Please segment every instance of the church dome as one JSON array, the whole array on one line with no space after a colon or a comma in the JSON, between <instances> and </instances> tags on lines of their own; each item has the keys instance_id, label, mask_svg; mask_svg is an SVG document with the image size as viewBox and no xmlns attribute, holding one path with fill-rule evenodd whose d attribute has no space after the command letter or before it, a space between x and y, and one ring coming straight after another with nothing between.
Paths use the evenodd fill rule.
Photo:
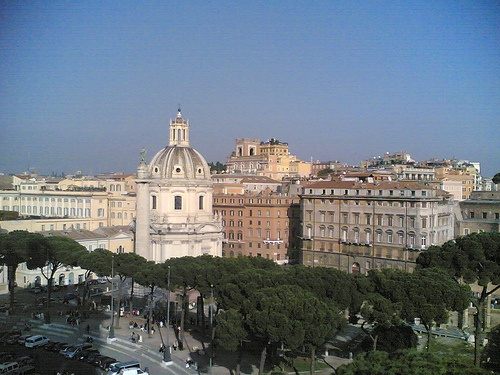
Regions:
<instances>
[{"instance_id":1,"label":"church dome","mask_svg":"<svg viewBox=\"0 0 500 375\"><path fill-rule=\"evenodd\" d=\"M150 178L181 180L210 180L210 169L204 157L197 151L189 146L189 122L182 117L181 111L179 108L176 118L170 120L169 135L169 145L157 153L147 167L147 173Z\"/></svg>"},{"instance_id":2,"label":"church dome","mask_svg":"<svg viewBox=\"0 0 500 375\"><path fill-rule=\"evenodd\" d=\"M149 173L151 178L168 179L204 179L202 180L210 179L210 169L204 157L197 151L190 147L176 146L167 146L156 154L149 165Z\"/></svg>"}]
</instances>

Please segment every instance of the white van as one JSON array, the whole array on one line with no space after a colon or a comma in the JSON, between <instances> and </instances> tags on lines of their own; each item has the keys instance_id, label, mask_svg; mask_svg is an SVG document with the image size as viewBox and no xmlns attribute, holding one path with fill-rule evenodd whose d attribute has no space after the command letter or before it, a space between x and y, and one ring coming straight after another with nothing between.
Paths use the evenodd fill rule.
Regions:
<instances>
[{"instance_id":1,"label":"white van","mask_svg":"<svg viewBox=\"0 0 500 375\"><path fill-rule=\"evenodd\" d=\"M130 361L126 362L119 362L111 365L108 371L107 375L115 375L122 374L120 371L128 369L140 369L140 363L137 361Z\"/></svg>"},{"instance_id":2,"label":"white van","mask_svg":"<svg viewBox=\"0 0 500 375\"><path fill-rule=\"evenodd\" d=\"M9 374L13 372L19 368L19 366L18 362L5 362L7 363L0 364L0 374Z\"/></svg>"},{"instance_id":3,"label":"white van","mask_svg":"<svg viewBox=\"0 0 500 375\"><path fill-rule=\"evenodd\" d=\"M37 347L45 345L50 341L47 337L40 335L29 336L25 341L25 346L30 348Z\"/></svg>"}]
</instances>

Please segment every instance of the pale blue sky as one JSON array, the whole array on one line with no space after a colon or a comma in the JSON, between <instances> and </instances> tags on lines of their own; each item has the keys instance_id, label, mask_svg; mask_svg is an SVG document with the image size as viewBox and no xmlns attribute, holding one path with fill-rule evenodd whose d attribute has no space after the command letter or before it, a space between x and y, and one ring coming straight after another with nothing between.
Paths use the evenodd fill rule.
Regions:
<instances>
[{"instance_id":1,"label":"pale blue sky","mask_svg":"<svg viewBox=\"0 0 500 375\"><path fill-rule=\"evenodd\" d=\"M30 167L41 173L74 173L79 170L86 174L115 171L135 173L142 146L148 150L148 160L168 143L168 121L176 115L178 102L191 126L191 144L209 161L224 161L234 149L236 138L278 139L289 143L291 152L304 160L337 160L351 164L386 152L407 151L417 160L454 157L481 162L485 177L500 172L500 2L494 1L319 1L0 1L0 173L20 173Z\"/></svg>"}]
</instances>

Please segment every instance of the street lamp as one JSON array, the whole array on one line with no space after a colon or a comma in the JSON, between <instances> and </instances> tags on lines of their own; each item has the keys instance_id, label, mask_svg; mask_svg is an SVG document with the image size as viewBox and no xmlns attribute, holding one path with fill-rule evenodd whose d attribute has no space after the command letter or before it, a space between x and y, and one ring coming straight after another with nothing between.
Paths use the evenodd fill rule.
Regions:
<instances>
[{"instance_id":1,"label":"street lamp","mask_svg":"<svg viewBox=\"0 0 500 375\"><path fill-rule=\"evenodd\" d=\"M214 335L213 326L213 302L214 304L213 289L214 287L211 283L211 301L209 310L210 312L210 323L211 333L210 331L211 350L209 364L210 371L210 375L212 375L213 355L214 351L213 344L213 333Z\"/></svg>"},{"instance_id":2,"label":"street lamp","mask_svg":"<svg viewBox=\"0 0 500 375\"><path fill-rule=\"evenodd\" d=\"M116 340L114 332L114 254L112 255L111 272L111 322L109 332L108 341L112 341Z\"/></svg>"},{"instance_id":3,"label":"street lamp","mask_svg":"<svg viewBox=\"0 0 500 375\"><path fill-rule=\"evenodd\" d=\"M166 340L165 347L163 353L163 359L162 364L167 365L171 363L172 361L171 354L171 350L169 341L170 317L170 266L168 266L167 281L167 291L168 295L167 300L167 320L165 325L166 327Z\"/></svg>"}]
</instances>

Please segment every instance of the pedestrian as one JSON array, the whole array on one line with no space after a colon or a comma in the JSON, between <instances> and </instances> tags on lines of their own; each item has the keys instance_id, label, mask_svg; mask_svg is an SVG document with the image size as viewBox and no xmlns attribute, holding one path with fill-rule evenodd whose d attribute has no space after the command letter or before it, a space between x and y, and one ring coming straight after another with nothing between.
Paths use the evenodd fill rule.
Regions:
<instances>
[{"instance_id":1,"label":"pedestrian","mask_svg":"<svg viewBox=\"0 0 500 375\"><path fill-rule=\"evenodd\" d=\"M138 334L138 342L141 343L142 343L142 335Z\"/></svg>"},{"instance_id":2,"label":"pedestrian","mask_svg":"<svg viewBox=\"0 0 500 375\"><path fill-rule=\"evenodd\" d=\"M177 349L177 343L175 340L172 345L172 346L175 352Z\"/></svg>"}]
</instances>

